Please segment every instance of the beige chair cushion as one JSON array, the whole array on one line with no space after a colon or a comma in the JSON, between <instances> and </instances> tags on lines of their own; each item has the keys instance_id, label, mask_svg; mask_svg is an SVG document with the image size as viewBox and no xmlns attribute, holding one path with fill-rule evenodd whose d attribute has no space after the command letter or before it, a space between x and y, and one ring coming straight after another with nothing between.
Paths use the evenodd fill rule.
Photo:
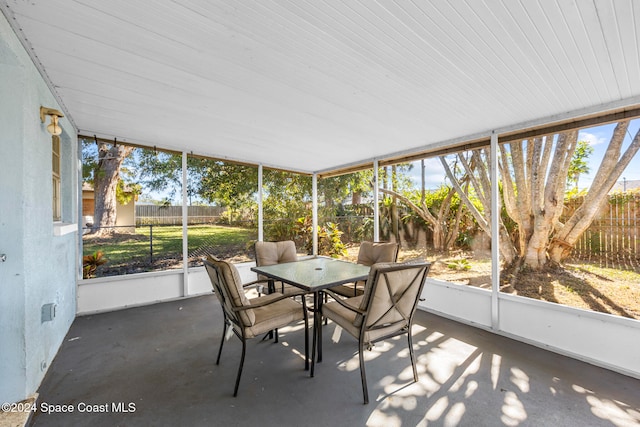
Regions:
<instances>
[{"instance_id":1,"label":"beige chair cushion","mask_svg":"<svg viewBox=\"0 0 640 427\"><path fill-rule=\"evenodd\" d=\"M249 301L244 292L241 279L239 273L234 265L223 261L221 261L209 256L207 260L219 269L227 286L232 303L234 307L239 307L249 305ZM250 326L254 324L256 320L256 317L253 309L250 309L237 312L243 324Z\"/></svg>"},{"instance_id":2,"label":"beige chair cushion","mask_svg":"<svg viewBox=\"0 0 640 427\"><path fill-rule=\"evenodd\" d=\"M255 243L256 266L266 266L289 262L294 262L298 260L295 244L293 241L263 242L259 241ZM280 289L284 294L289 295L299 294L302 292L298 288L278 282L276 285L276 289ZM259 280L264 280L268 278L262 275L258 275Z\"/></svg>"},{"instance_id":3,"label":"beige chair cushion","mask_svg":"<svg viewBox=\"0 0 640 427\"><path fill-rule=\"evenodd\" d=\"M350 297L359 296L363 295L364 291L364 287L361 285L365 282L359 282L355 284L352 283L344 285L340 285L330 288L330 290L340 295L350 298Z\"/></svg>"},{"instance_id":4,"label":"beige chair cushion","mask_svg":"<svg viewBox=\"0 0 640 427\"><path fill-rule=\"evenodd\" d=\"M330 290L346 297L351 298L357 296L362 296L365 294L365 290L370 287L366 286L366 283L372 282L376 270L371 268L366 282L361 281L355 284L340 285L335 287L330 288ZM377 266L378 268L391 266L395 264L394 262L386 262L384 263L378 263ZM367 300L362 303L363 307L357 306L363 310L366 309ZM355 285L357 294L354 295L354 287ZM362 242L365 243L372 243L370 242ZM365 282L364 286L361 285Z\"/></svg>"},{"instance_id":5,"label":"beige chair cushion","mask_svg":"<svg viewBox=\"0 0 640 427\"><path fill-rule=\"evenodd\" d=\"M358 317L362 323L361 316L354 312L340 305L338 302L333 301L322 305L323 315L330 318L332 321L340 326L346 331L358 340L360 332L360 327L356 326ZM394 326L367 331L365 333L364 342L368 342L375 341L380 338L397 331L403 327L403 325L394 325ZM358 296L341 301L357 308L362 304L363 296Z\"/></svg>"},{"instance_id":6,"label":"beige chair cushion","mask_svg":"<svg viewBox=\"0 0 640 427\"><path fill-rule=\"evenodd\" d=\"M421 269L418 267L382 273L379 277L376 288L374 293L372 286L366 286L362 302L360 308L364 310L368 307L368 316L366 328L373 326L374 321L376 326L400 322L398 329L402 328L407 324L404 320L410 317L416 299L419 286L413 286L406 292L407 287L414 279L419 282L419 279L415 276ZM393 263L374 264L371 269L369 280L373 280L374 275L377 270L393 265ZM397 304L393 309L389 310L391 306L391 300L390 293L397 302ZM362 321L361 317L356 320L356 326L359 326L358 321ZM371 297L371 301L366 300Z\"/></svg>"},{"instance_id":7,"label":"beige chair cushion","mask_svg":"<svg viewBox=\"0 0 640 427\"><path fill-rule=\"evenodd\" d=\"M293 262L297 261L297 253L294 241L265 242L257 241L255 245L256 261L257 266L266 266L289 262Z\"/></svg>"},{"instance_id":8,"label":"beige chair cushion","mask_svg":"<svg viewBox=\"0 0 640 427\"><path fill-rule=\"evenodd\" d=\"M362 242L359 250L357 263L360 264L370 266L377 263L386 262L395 262L397 259L398 244L391 242L373 242L366 241Z\"/></svg>"},{"instance_id":9,"label":"beige chair cushion","mask_svg":"<svg viewBox=\"0 0 640 427\"><path fill-rule=\"evenodd\" d=\"M398 244L390 242L377 242L363 241L359 250L357 263L360 264L370 266L377 263L382 263L395 262L397 258ZM348 297L359 296L364 293L364 282L360 282L337 286L330 289L334 292L340 295Z\"/></svg>"},{"instance_id":10,"label":"beige chair cushion","mask_svg":"<svg viewBox=\"0 0 640 427\"><path fill-rule=\"evenodd\" d=\"M244 333L247 338L252 338L295 321L305 319L302 305L290 299L283 299L261 307L238 311L238 315L244 327ZM234 265L227 262L218 260L209 256L207 260L218 268L224 282L220 286L229 293L228 298L232 299L232 307L239 307L267 302L283 297L277 293L256 298L248 299L245 294L238 271Z\"/></svg>"},{"instance_id":11,"label":"beige chair cushion","mask_svg":"<svg viewBox=\"0 0 640 427\"><path fill-rule=\"evenodd\" d=\"M295 302L291 299L284 299L259 308L251 309L255 315L255 321L253 325L245 328L245 336L250 339L292 322L302 320L304 317L303 309L300 303ZM276 293L256 298L250 300L251 305L261 302L281 297L281 294Z\"/></svg>"},{"instance_id":12,"label":"beige chair cushion","mask_svg":"<svg viewBox=\"0 0 640 427\"><path fill-rule=\"evenodd\" d=\"M407 321L411 316L420 286L420 281L423 277L420 273L425 266L416 264L416 268L402 269L378 273L378 271L399 264L393 263L379 263L372 266L368 277L363 295L342 300L342 302L367 313L367 324L362 325L364 317L356 312L344 307L336 301L323 305L323 315L330 318L355 337L359 337L361 327L365 328L365 341L369 342L400 330L408 325ZM391 296L397 303L394 308ZM377 278L377 283L373 283Z\"/></svg>"}]
</instances>

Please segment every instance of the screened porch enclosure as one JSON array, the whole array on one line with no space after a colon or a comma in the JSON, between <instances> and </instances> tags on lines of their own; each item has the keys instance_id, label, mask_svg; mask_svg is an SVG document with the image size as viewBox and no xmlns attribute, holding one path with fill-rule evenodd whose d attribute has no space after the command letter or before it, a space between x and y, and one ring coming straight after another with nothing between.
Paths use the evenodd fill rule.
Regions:
<instances>
[{"instance_id":1,"label":"screened porch enclosure","mask_svg":"<svg viewBox=\"0 0 640 427\"><path fill-rule=\"evenodd\" d=\"M499 291L500 269L504 263L498 245L491 245L491 241L499 241L503 236L497 236L499 227L494 227L489 235L476 230L471 249L462 257L452 255L444 261L435 259L436 264L444 267L430 275L421 308L449 318L542 346L566 354L577 355L577 348L582 348L579 358L603 366L618 366L615 370L633 375L634 356L626 350L627 343L616 338L621 331L635 331L634 308L610 311L614 316L539 298L531 299L504 288ZM184 262L171 269L137 275L100 278L79 282L78 313L87 314L144 304L164 299L181 298L211 292L211 286L199 260L209 254L234 260L245 281L254 280L251 242L258 240L295 240L300 256L331 255L320 251L322 228L338 219L322 214L333 202L330 195L339 179L354 173L321 176L271 170L259 165L249 168L253 188L257 187L253 219L245 242L233 254L225 253L223 242L216 243L209 239L200 247L194 248L189 241L197 239L195 234L200 226L184 224L182 228L182 254ZM405 229L405 237L398 240L399 230L387 222L391 214L382 197L400 195L389 189L401 185L384 183L392 168L376 167L362 169L369 184L363 192L344 194L340 196L351 201L357 200L361 215L348 216L341 224L351 241L374 240L395 240L401 244L400 261L418 256L430 259L432 246L425 252L415 250L415 242L409 242L406 236L413 234ZM279 184L284 175L286 180L300 180L302 192L285 197L281 205L268 200L275 197L275 187L257 183L266 181ZM452 269L462 269L480 278L480 283L457 283L448 272ZM607 342L607 346L589 346L583 349L582 338L595 334ZM488 157L497 152L498 140L496 135L488 145L477 145ZM294 226L301 214L315 231L302 236L302 230ZM498 204L498 195L493 186L483 188L485 200ZM337 255L354 261L357 255L356 243ZM470 156L472 151L449 151L441 156L443 163L453 155ZM286 206L298 206L302 209L286 219L277 215L287 212ZM491 224L490 205L484 205L485 222ZM182 207L183 220L189 217L189 207L185 203ZM235 227L242 221L233 224L229 216L228 225ZM184 181L181 188L189 188L189 183ZM183 153L183 157L187 162L188 154ZM487 158L489 169L492 158ZM379 182L374 188L370 182ZM188 195L183 192L183 201ZM426 236L421 243L426 245ZM618 350L611 352L612 346Z\"/></svg>"},{"instance_id":2,"label":"screened porch enclosure","mask_svg":"<svg viewBox=\"0 0 640 427\"><path fill-rule=\"evenodd\" d=\"M418 309L422 321L420 353L425 368L437 352L438 337L429 335L429 321L445 336L457 335L445 325L460 325L466 334L533 345L539 358L587 363L613 381L634 385L640 378L640 325L637 308L595 297L593 305L609 305L607 312L524 296L505 285L504 248L514 248L521 234L505 214L507 195L518 195L504 185L521 170L504 168L518 141L531 141L614 123L633 123L622 151L636 145L640 105L640 8L635 0L576 2L433 1L319 2L214 0L160 1L152 7L138 2L52 1L29 2L0 0L0 108L6 155L1 159L0 238L2 301L3 362L0 366L0 400L13 402L35 395L58 351L74 350L73 327L98 316L119 328L118 317L169 307L198 303L211 297L211 281L198 260L230 243L220 255L234 262L244 283L255 279L252 245L255 241L294 239L300 257L321 254L324 237L338 230L348 243L339 255L353 260L359 242L389 240L403 243L401 259L435 256L432 248L450 245L458 252L437 259L442 269L429 276ZM121 225L120 241L92 239L82 207L82 138L143 151L149 162L166 155L176 162L167 181L173 185L177 207L167 203L162 224L151 221ZM575 246L578 260L589 260L596 245L612 254L600 267L622 274L624 266L635 263L636 236L623 235L634 225L635 201L625 196L625 205L611 196L610 216ZM572 399L611 423L637 422L640 405L632 392L623 418L615 418L622 406L596 403L586 391ZM109 246L109 275L83 278L83 258ZM430 420L423 406L434 408L426 394L439 391L432 387L417 399L402 400L410 421ZM226 198L225 210L197 211L193 198L202 182L208 184L210 200ZM230 181L223 177L237 166L245 169L247 191L219 191ZM482 381L465 383L470 394L477 385L485 391L500 353L482 361ZM502 413L484 419L506 424L529 421L520 410L513 419ZM423 170L404 183L394 177L406 163ZM430 172L455 189L443 186L419 192ZM456 424L461 406L451 405L451 420L441 411L433 420ZM394 406L394 395L382 393L373 412ZM347 177L354 187L335 195L330 190ZM462 372L452 365L442 385ZM471 268L480 278L456 280ZM470 360L444 357L469 369ZM57 308L56 316L43 316L43 307ZM59 170L51 174L52 157L59 157ZM544 294L554 280L546 280L537 293ZM368 422L370 414L360 413L356 421ZM515 365L508 373L522 379ZM295 182L296 192L282 191ZM615 284L619 276L604 277ZM127 363L110 367L126 370Z\"/></svg>"}]
</instances>

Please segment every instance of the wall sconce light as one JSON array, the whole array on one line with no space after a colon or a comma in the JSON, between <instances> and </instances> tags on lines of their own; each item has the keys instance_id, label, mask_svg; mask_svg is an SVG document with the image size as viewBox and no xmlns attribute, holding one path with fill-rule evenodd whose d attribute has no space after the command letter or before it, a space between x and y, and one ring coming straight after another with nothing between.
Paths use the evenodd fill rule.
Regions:
<instances>
[{"instance_id":1,"label":"wall sconce light","mask_svg":"<svg viewBox=\"0 0 640 427\"><path fill-rule=\"evenodd\" d=\"M47 115L51 117L51 123L47 126L47 130L51 135L57 136L62 133L62 128L58 124L58 118L65 116L58 110L52 108L40 107L40 108L40 114L41 122L45 124L46 117Z\"/></svg>"}]
</instances>

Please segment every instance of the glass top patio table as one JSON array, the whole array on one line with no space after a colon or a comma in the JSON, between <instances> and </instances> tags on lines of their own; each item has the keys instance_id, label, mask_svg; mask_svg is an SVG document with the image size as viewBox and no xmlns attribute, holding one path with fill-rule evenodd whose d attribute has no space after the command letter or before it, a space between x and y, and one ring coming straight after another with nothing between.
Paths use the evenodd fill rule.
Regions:
<instances>
[{"instance_id":1,"label":"glass top patio table","mask_svg":"<svg viewBox=\"0 0 640 427\"><path fill-rule=\"evenodd\" d=\"M274 280L290 284L305 291L313 293L314 305L313 340L310 372L310 376L314 377L314 372L316 357L318 362L322 362L322 317L321 312L324 294L323 290L342 284L364 280L368 278L370 267L345 261L324 257L315 257L298 261L250 268L255 272Z\"/></svg>"},{"instance_id":2,"label":"glass top patio table","mask_svg":"<svg viewBox=\"0 0 640 427\"><path fill-rule=\"evenodd\" d=\"M308 292L315 292L343 284L367 279L369 273L370 267L345 261L324 257L316 257L295 262L284 263L267 266L254 267L250 270L272 279L284 282L299 288Z\"/></svg>"}]
</instances>

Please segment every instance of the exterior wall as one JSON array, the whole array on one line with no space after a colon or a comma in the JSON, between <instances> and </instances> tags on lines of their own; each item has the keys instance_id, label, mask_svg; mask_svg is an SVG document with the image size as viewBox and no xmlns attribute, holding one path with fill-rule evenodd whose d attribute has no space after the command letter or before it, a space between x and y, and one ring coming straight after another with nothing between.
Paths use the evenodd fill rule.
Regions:
<instances>
[{"instance_id":1,"label":"exterior wall","mask_svg":"<svg viewBox=\"0 0 640 427\"><path fill-rule=\"evenodd\" d=\"M116 226L135 226L136 221L135 218L135 202L133 200L124 205L118 202L116 206ZM95 200L94 191L92 190L82 190L82 210L83 222L82 226L85 227L88 220L93 221L93 217ZM136 232L133 228L132 232Z\"/></svg>"},{"instance_id":2,"label":"exterior wall","mask_svg":"<svg viewBox=\"0 0 640 427\"><path fill-rule=\"evenodd\" d=\"M135 226L135 204L133 200L125 205L118 203L116 209L116 226Z\"/></svg>"},{"instance_id":3,"label":"exterior wall","mask_svg":"<svg viewBox=\"0 0 640 427\"><path fill-rule=\"evenodd\" d=\"M51 138L39 116L39 106L61 109L4 16L0 14L0 136L1 153L0 160L0 253L7 254L6 262L0 264L0 402L13 402L21 400L35 393L75 316L76 309L77 245L77 179L77 132L66 118L59 120L64 132L61 136L62 223L54 224L52 219ZM51 321L41 322L42 307L46 304L55 304L55 316Z\"/></svg>"}]
</instances>

